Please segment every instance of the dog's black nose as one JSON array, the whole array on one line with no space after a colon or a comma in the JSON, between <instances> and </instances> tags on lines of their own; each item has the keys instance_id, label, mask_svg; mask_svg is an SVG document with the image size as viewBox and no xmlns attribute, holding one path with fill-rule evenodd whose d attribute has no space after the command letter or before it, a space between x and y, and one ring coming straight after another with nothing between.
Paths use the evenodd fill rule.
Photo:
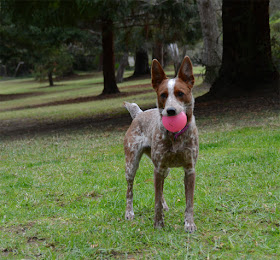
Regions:
<instances>
[{"instance_id":1,"label":"dog's black nose","mask_svg":"<svg viewBox=\"0 0 280 260\"><path fill-rule=\"evenodd\" d=\"M166 109L168 116L174 116L176 113L176 109L173 107L169 107L168 109L167 107L167 111Z\"/></svg>"}]
</instances>

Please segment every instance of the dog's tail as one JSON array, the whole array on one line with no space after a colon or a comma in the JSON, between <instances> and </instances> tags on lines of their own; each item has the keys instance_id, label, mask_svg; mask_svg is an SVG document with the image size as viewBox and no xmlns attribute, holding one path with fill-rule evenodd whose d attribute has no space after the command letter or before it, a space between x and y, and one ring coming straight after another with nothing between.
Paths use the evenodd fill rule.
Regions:
<instances>
[{"instance_id":1,"label":"dog's tail","mask_svg":"<svg viewBox=\"0 0 280 260\"><path fill-rule=\"evenodd\" d=\"M124 106L129 112L133 120L138 114L139 114L143 112L136 103L134 103L124 102L123 104Z\"/></svg>"}]
</instances>

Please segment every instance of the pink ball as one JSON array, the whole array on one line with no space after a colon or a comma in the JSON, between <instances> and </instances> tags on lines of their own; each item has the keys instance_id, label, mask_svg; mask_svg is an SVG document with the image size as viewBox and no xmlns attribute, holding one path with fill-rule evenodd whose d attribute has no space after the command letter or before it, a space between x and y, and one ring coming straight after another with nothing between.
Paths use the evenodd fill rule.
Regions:
<instances>
[{"instance_id":1,"label":"pink ball","mask_svg":"<svg viewBox=\"0 0 280 260\"><path fill-rule=\"evenodd\" d=\"M162 122L164 126L168 131L173 132L178 132L182 130L186 125L187 121L187 117L185 113L183 112L182 112L177 115L173 116L162 116Z\"/></svg>"}]
</instances>

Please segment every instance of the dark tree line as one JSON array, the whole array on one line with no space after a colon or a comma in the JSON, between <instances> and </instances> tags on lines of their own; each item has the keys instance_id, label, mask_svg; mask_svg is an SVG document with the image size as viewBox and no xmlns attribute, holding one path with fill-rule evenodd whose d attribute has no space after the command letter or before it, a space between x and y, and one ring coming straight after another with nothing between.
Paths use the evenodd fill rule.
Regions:
<instances>
[{"instance_id":1,"label":"dark tree line","mask_svg":"<svg viewBox=\"0 0 280 260\"><path fill-rule=\"evenodd\" d=\"M77 29L90 31L101 36L102 61L104 80L104 87L103 94L110 94L119 92L116 82L115 75L115 51L114 44L117 33L119 39L124 38L122 51L136 52L136 62L135 75L149 73L149 69L147 61L147 51L144 47L146 43L153 44L154 40L160 48L159 53L162 52L163 45L168 42L179 41L186 37L188 34L192 34L199 38L199 20L193 21L188 25L189 21L198 15L193 0L169 1L137 1L133 0L119 1L108 0L90 1L77 0L69 1L58 0L48 1L26 1L10 0L12 1L1 0L2 12L9 21L7 23L20 27L23 23L27 32L32 27L37 27L47 39L52 37L45 32L49 29L62 28L66 32L70 27ZM67 43L70 39L60 39L60 35L51 35L55 42L55 46ZM45 45L37 42L36 46L46 47ZM154 57L160 59L159 55L155 53ZM51 72L48 72L49 77L51 80ZM29 50L35 50L33 45ZM140 56L141 50L144 55ZM77 41L73 36L72 40ZM190 37L194 41L194 37Z\"/></svg>"},{"instance_id":2,"label":"dark tree line","mask_svg":"<svg viewBox=\"0 0 280 260\"><path fill-rule=\"evenodd\" d=\"M202 37L197 5L195 0L181 0L177 1L165 0L146 1L128 0L124 1L102 0L93 1L79 0L65 1L61 0L45 1L38 1L0 0L1 6L0 30L1 38L1 61L10 61L16 54L24 59L28 57L35 64L43 64L39 69L47 71L48 78L52 81L52 73L59 62L66 65L71 63L71 58L63 60L65 47L72 44L76 46L85 45L90 46L101 52L104 81L103 94L119 93L115 76L115 53L116 49L126 57L128 52L136 52L135 76L149 72L147 45L153 50L152 56L164 64L164 45L171 43L180 43L184 45L195 42ZM279 89L279 73L272 62L269 20L269 0L222 0L223 46L222 63L217 76L207 97L214 97L237 96L245 93L260 92L258 93L269 92L276 93ZM210 0L199 0L199 4L211 4ZM213 52L218 47L213 46L206 52ZM212 10L206 8L203 12L208 11L210 17ZM202 26L207 26L207 21L201 22Z\"/></svg>"}]
</instances>

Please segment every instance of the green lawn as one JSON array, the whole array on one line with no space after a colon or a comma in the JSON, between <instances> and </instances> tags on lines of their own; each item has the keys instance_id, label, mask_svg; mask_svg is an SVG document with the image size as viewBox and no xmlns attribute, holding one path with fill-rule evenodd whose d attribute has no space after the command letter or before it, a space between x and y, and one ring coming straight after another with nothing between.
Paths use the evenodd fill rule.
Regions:
<instances>
[{"instance_id":1,"label":"green lawn","mask_svg":"<svg viewBox=\"0 0 280 260\"><path fill-rule=\"evenodd\" d=\"M88 127L66 131L56 131L40 134L5 137L0 141L0 259L163 259L280 259L280 174L280 121L279 110L264 110L252 113L248 110L245 114L237 111L214 115L196 117L200 135L200 152L196 170L197 174L195 196L195 220L198 230L193 234L185 234L183 221L185 204L184 200L183 173L182 169L172 169L165 183L164 194L170 209L165 215L166 227L162 230L154 230L153 225L154 208L153 169L151 162L145 156L142 160L135 180L134 199L135 220L129 222L124 219L126 184L124 173L124 156L122 143L126 127L115 126L99 129ZM26 120L60 120L66 117L94 116L104 113L107 105L112 104L112 112L119 108L120 114L122 100L132 100L145 105L156 102L154 92L125 97L82 103L0 112L1 122L22 122L22 117ZM64 99L58 89L66 89L68 94L76 97L91 92L85 87L97 78L59 82L61 86L53 89L41 87L40 91L48 91L55 98ZM29 80L9 81L11 92L5 82L0 82L0 94L7 93L37 91L40 85ZM46 95L1 102L1 109L16 106L18 102L25 106L28 102L45 102ZM149 79L140 81L126 82L119 85L128 92L135 90L128 85L140 85L149 83ZM95 89L99 95L102 85L87 87ZM99 108L98 112L91 110Z\"/></svg>"},{"instance_id":2,"label":"green lawn","mask_svg":"<svg viewBox=\"0 0 280 260\"><path fill-rule=\"evenodd\" d=\"M152 88L150 78L142 78L138 80L126 81L117 85L123 94L110 99L98 99L98 95L102 93L103 88L102 77L102 73L93 73L88 75L83 75L77 78L56 82L54 87L48 87L47 82L40 83L31 79L3 81L0 81L0 118L2 125L8 128L18 127L19 123L23 121L31 125L39 123L53 123L65 120L70 120L80 118L88 118L99 117L105 114L110 116L115 115L119 115L127 113L123 106L123 101L134 102L136 99L139 105L148 107L155 106L155 94ZM73 104L72 100L76 98L86 98L91 97L95 98L95 102L82 102ZM206 90L197 86L194 91L196 96L202 95ZM26 96L20 96L14 99L7 100L6 95L23 94ZM64 101L70 100L68 104L60 105L53 105L50 103ZM198 73L202 71L202 67L196 67L194 71ZM197 77L197 84L201 83L202 77ZM167 74L172 76L173 71ZM49 103L51 105L46 108Z\"/></svg>"}]
</instances>

